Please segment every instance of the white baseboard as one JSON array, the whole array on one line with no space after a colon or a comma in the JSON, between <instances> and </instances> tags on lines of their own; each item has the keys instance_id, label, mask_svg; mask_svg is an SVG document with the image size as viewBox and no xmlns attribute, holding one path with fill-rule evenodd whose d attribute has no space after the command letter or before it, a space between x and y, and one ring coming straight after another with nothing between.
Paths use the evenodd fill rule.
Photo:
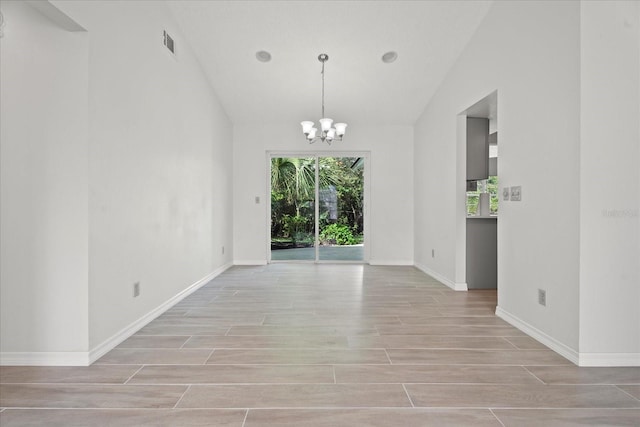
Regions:
<instances>
[{"instance_id":1,"label":"white baseboard","mask_svg":"<svg viewBox=\"0 0 640 427\"><path fill-rule=\"evenodd\" d=\"M578 352L563 344L534 327L523 321L499 307L496 307L496 315L532 337L575 364L581 367L640 367L640 353L584 353Z\"/></svg>"},{"instance_id":2,"label":"white baseboard","mask_svg":"<svg viewBox=\"0 0 640 427\"><path fill-rule=\"evenodd\" d=\"M145 326L179 302L206 284L232 266L230 263L222 266L177 294L159 306L140 318L97 346L89 352L89 364L94 362Z\"/></svg>"},{"instance_id":3,"label":"white baseboard","mask_svg":"<svg viewBox=\"0 0 640 427\"><path fill-rule=\"evenodd\" d=\"M582 367L640 367L640 353L579 353L579 361L578 365Z\"/></svg>"},{"instance_id":4,"label":"white baseboard","mask_svg":"<svg viewBox=\"0 0 640 427\"><path fill-rule=\"evenodd\" d=\"M263 259L261 260L234 260L233 265L252 266L254 266L267 265L267 261Z\"/></svg>"},{"instance_id":5,"label":"white baseboard","mask_svg":"<svg viewBox=\"0 0 640 427\"><path fill-rule=\"evenodd\" d=\"M160 315L232 266L233 264L229 263L222 266L177 294L159 306L129 325L88 352L0 352L0 366L88 366L145 326Z\"/></svg>"},{"instance_id":6,"label":"white baseboard","mask_svg":"<svg viewBox=\"0 0 640 427\"><path fill-rule=\"evenodd\" d=\"M531 325L508 312L497 306L495 314L499 317L518 329L530 336L573 363L577 365L579 364L579 353L573 349L560 342Z\"/></svg>"},{"instance_id":7,"label":"white baseboard","mask_svg":"<svg viewBox=\"0 0 640 427\"><path fill-rule=\"evenodd\" d=\"M413 266L413 261L409 260L387 260L371 259L373 260L369 260L368 264L374 266Z\"/></svg>"},{"instance_id":8,"label":"white baseboard","mask_svg":"<svg viewBox=\"0 0 640 427\"><path fill-rule=\"evenodd\" d=\"M447 286L452 289L456 291L468 291L467 283L457 283L452 281L438 273L423 265L418 263L417 262L414 266L428 275L434 278Z\"/></svg>"},{"instance_id":9,"label":"white baseboard","mask_svg":"<svg viewBox=\"0 0 640 427\"><path fill-rule=\"evenodd\" d=\"M0 366L89 366L89 352L0 352Z\"/></svg>"}]
</instances>

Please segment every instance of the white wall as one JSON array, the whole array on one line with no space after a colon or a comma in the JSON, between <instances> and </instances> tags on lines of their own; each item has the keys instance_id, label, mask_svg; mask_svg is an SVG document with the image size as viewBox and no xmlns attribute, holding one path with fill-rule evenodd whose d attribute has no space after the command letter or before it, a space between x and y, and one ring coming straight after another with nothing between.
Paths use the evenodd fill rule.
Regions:
<instances>
[{"instance_id":1,"label":"white wall","mask_svg":"<svg viewBox=\"0 0 640 427\"><path fill-rule=\"evenodd\" d=\"M464 149L458 145L457 115L495 90L498 91L498 130L500 137L500 163L499 178L501 186L522 185L522 202L500 202L498 226L498 301L500 314L555 346L557 350L568 356L575 356L578 350L579 157L580 61L579 2L495 2L487 16L417 123L415 131L415 203L416 207L415 252L416 265L440 275L453 284L464 283L464 272L461 268L460 246L463 242L464 212ZM537 305L537 288L547 289L547 307ZM431 258L432 247L437 255Z\"/></svg>"},{"instance_id":2,"label":"white wall","mask_svg":"<svg viewBox=\"0 0 640 427\"><path fill-rule=\"evenodd\" d=\"M640 212L640 193L638 160L640 155L640 57L639 2L582 2L581 9L581 144L580 150L581 170L580 291L580 348L582 364L598 365L614 359L619 364L640 364Z\"/></svg>"},{"instance_id":3,"label":"white wall","mask_svg":"<svg viewBox=\"0 0 640 427\"><path fill-rule=\"evenodd\" d=\"M500 201L498 227L498 314L579 365L640 365L639 210L640 189L638 176L640 97L640 56L637 2L497 2L416 125L415 159L416 165L416 264L457 284L465 281L459 255L464 241L464 165L459 122L456 130L456 115L491 92L498 90L498 126L500 150L500 187L522 185L523 202ZM433 182L441 175L443 185L428 188L424 195L417 191L422 183ZM547 307L537 305L537 289L547 290ZM431 248L436 248L436 258L431 258Z\"/></svg>"},{"instance_id":4,"label":"white wall","mask_svg":"<svg viewBox=\"0 0 640 427\"><path fill-rule=\"evenodd\" d=\"M232 128L206 78L164 3L142 1L110 2L57 1L53 4L89 31L84 37L49 29L37 39L32 39L33 28L25 26L23 40L14 52L7 49L21 26L8 15L2 54L3 122L17 122L22 126L3 128L3 237L3 305L26 304L2 313L9 321L2 324L14 336L34 334L33 347L16 339L2 340L5 352L80 351L91 361L151 319L155 313L203 279L231 265L232 241ZM19 262L19 268L5 273L5 246L13 248L16 240L26 234L29 238L20 254L11 252L11 261ZM62 334L35 334L37 325L25 330L26 319L38 312L43 318L41 323L57 328ZM21 217L20 227L10 239L5 239L5 194L20 204L7 210L7 221L14 228L15 218ZM29 278L30 288L12 282L32 264L43 265ZM165 29L176 39L177 57L172 56L162 44L162 34ZM24 69L14 70L12 62L4 59L9 53L25 62ZM141 296L133 298L133 282L141 283ZM70 59L60 59L60 50L69 50ZM10 156L4 156L5 141L10 144ZM59 81L47 79L52 68ZM44 64L35 64L43 50ZM13 293L4 299L5 286ZM27 93L14 93L24 85ZM83 57L75 51L84 46ZM30 99L32 91L43 94ZM66 323L74 324L73 328L61 327Z\"/></svg>"},{"instance_id":5,"label":"white wall","mask_svg":"<svg viewBox=\"0 0 640 427\"><path fill-rule=\"evenodd\" d=\"M370 152L370 162L371 192L368 207L370 230L368 237L371 263L412 265L413 261L413 129L409 126L379 126L363 124L351 124L343 141L334 143L330 146L320 143L309 145L304 138L298 123L290 123L281 125L261 126L234 125L234 262L241 264L258 264L267 262L269 230L267 221L270 199L268 191L267 151L306 153L317 151L324 153L340 155L340 152L359 151ZM255 204L255 196L261 197L261 204Z\"/></svg>"},{"instance_id":6,"label":"white wall","mask_svg":"<svg viewBox=\"0 0 640 427\"><path fill-rule=\"evenodd\" d=\"M166 6L159 2L136 1L120 2L89 2L61 1L54 3L88 29L90 36L89 76L90 142L89 154L90 276L89 312L90 316L90 347L94 348L167 300L230 261L228 253L222 255L223 244L231 250L231 234L226 232L231 222L231 127L210 86ZM163 30L167 30L176 42L176 58L162 45ZM140 281L141 295L134 299L132 294L133 283Z\"/></svg>"},{"instance_id":7,"label":"white wall","mask_svg":"<svg viewBox=\"0 0 640 427\"><path fill-rule=\"evenodd\" d=\"M23 2L3 1L0 6L5 19L4 36L1 40L0 77L1 132L0 141L0 229L1 241L0 254L1 349L3 361L35 352L46 353L55 358L66 352L86 352L88 348L88 215L87 82L88 37L86 33L65 31Z\"/></svg>"}]
</instances>

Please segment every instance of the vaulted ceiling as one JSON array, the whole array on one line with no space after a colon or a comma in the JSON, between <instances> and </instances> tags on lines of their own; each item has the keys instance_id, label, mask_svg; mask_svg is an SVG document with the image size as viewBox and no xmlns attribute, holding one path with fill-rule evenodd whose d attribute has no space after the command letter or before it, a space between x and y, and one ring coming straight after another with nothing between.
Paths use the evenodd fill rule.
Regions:
<instances>
[{"instance_id":1,"label":"vaulted ceiling","mask_svg":"<svg viewBox=\"0 0 640 427\"><path fill-rule=\"evenodd\" d=\"M167 2L199 60L223 106L234 124L255 124L293 122L320 118L321 96L321 64L317 58L320 53L329 54L325 76L325 100L327 116L346 123L413 124L421 113L488 11L492 1L201 1L184 0ZM398 57L394 63L384 63L380 58L388 51L397 51ZM272 57L268 63L256 60L256 51L269 51Z\"/></svg>"}]
</instances>

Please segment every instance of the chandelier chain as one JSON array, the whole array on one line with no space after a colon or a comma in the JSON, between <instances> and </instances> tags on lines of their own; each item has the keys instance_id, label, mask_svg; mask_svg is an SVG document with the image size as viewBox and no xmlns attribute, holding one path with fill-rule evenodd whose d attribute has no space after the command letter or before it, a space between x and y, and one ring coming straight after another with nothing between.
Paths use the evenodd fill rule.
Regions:
<instances>
[{"instance_id":1,"label":"chandelier chain","mask_svg":"<svg viewBox=\"0 0 640 427\"><path fill-rule=\"evenodd\" d=\"M324 118L325 116L325 106L324 102L325 94L325 62L323 59L322 64L322 69L321 73L322 77L322 112L321 117Z\"/></svg>"}]
</instances>

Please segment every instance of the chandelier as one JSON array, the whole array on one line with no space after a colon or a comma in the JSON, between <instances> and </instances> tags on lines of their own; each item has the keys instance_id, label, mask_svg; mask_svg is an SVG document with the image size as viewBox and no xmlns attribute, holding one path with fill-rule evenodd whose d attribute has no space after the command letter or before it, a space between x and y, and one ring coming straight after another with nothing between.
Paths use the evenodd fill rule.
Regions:
<instances>
[{"instance_id":1,"label":"chandelier","mask_svg":"<svg viewBox=\"0 0 640 427\"><path fill-rule=\"evenodd\" d=\"M333 140L342 141L347 125L346 123L337 123L333 124L333 120L325 117L324 96L324 89L325 63L329 58L327 54L319 54L318 59L322 64L322 69L321 73L322 77L322 117L319 121L320 125L320 132L318 135L318 129L314 126L314 122L310 121L305 121L301 122L303 132L306 137L307 141L311 144L319 140L323 141L330 145Z\"/></svg>"}]
</instances>

